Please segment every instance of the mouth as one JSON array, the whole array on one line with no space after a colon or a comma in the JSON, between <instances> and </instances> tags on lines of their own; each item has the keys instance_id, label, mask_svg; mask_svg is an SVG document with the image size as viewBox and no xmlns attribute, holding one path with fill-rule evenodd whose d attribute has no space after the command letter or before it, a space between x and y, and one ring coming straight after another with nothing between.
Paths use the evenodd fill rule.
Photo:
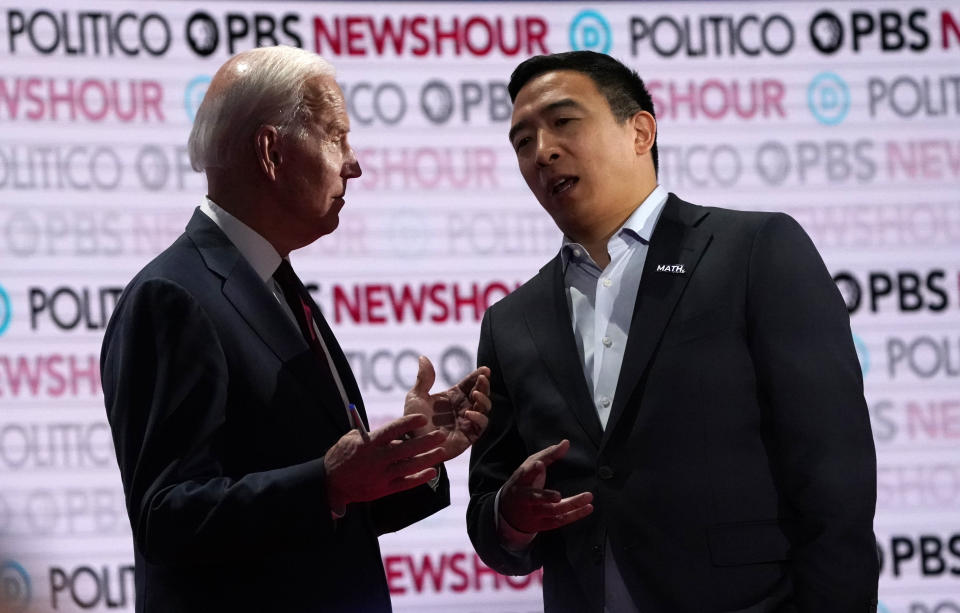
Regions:
<instances>
[{"instance_id":1,"label":"mouth","mask_svg":"<svg viewBox=\"0 0 960 613\"><path fill-rule=\"evenodd\" d=\"M558 195L566 192L573 188L579 181L579 177L575 176L560 176L550 180L547 185L551 195Z\"/></svg>"}]
</instances>

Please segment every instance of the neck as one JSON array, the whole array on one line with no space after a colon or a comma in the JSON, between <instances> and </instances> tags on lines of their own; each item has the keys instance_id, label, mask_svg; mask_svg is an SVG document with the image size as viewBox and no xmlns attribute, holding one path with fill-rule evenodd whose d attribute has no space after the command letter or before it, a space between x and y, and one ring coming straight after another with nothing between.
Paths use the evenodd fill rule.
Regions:
<instances>
[{"instance_id":1,"label":"neck","mask_svg":"<svg viewBox=\"0 0 960 613\"><path fill-rule=\"evenodd\" d=\"M618 215L605 220L600 220L600 223L594 223L591 227L581 228L576 231L567 234L584 247L598 266L603 270L610 263L610 257L607 247L610 239L623 225L638 206L634 206Z\"/></svg>"},{"instance_id":2,"label":"neck","mask_svg":"<svg viewBox=\"0 0 960 613\"><path fill-rule=\"evenodd\" d=\"M290 251L298 247L285 236L277 222L281 216L272 213L272 207L268 205L269 199L263 192L262 188L249 182L224 180L211 174L208 169L208 195L211 200L270 242L281 257L287 257Z\"/></svg>"},{"instance_id":3,"label":"neck","mask_svg":"<svg viewBox=\"0 0 960 613\"><path fill-rule=\"evenodd\" d=\"M564 233L584 247L598 266L603 269L609 264L610 258L607 248L610 238L619 230L638 207L642 205L656 187L656 181L651 185L644 183L638 193L627 200L630 204L602 218L595 218L590 220L590 225L573 229Z\"/></svg>"}]
</instances>

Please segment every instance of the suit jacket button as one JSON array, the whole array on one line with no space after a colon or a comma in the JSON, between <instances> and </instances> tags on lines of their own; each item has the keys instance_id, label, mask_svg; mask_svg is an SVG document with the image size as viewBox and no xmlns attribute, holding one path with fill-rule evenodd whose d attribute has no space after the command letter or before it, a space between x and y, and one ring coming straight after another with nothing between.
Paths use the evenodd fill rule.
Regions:
<instances>
[{"instance_id":1,"label":"suit jacket button","mask_svg":"<svg viewBox=\"0 0 960 613\"><path fill-rule=\"evenodd\" d=\"M591 552L593 560L595 564L600 564L603 560L603 554L604 556L603 548L599 545L594 545Z\"/></svg>"},{"instance_id":2,"label":"suit jacket button","mask_svg":"<svg viewBox=\"0 0 960 613\"><path fill-rule=\"evenodd\" d=\"M608 480L614 477L614 471L611 466L604 465L599 467L598 471L598 475L600 479L604 480Z\"/></svg>"}]
</instances>

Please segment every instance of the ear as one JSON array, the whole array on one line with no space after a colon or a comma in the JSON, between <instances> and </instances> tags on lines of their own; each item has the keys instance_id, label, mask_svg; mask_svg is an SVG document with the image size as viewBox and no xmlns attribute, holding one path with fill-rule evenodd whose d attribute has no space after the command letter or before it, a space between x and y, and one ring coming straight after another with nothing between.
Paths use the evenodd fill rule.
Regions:
<instances>
[{"instance_id":1,"label":"ear","mask_svg":"<svg viewBox=\"0 0 960 613\"><path fill-rule=\"evenodd\" d=\"M653 147L656 139L657 126L655 118L649 112L641 110L636 113L630 120L635 133L635 153L638 155L648 154Z\"/></svg>"},{"instance_id":2,"label":"ear","mask_svg":"<svg viewBox=\"0 0 960 613\"><path fill-rule=\"evenodd\" d=\"M276 127L271 125L261 125L255 133L255 150L258 166L261 171L270 181L276 181L278 171L283 159L280 144L280 136Z\"/></svg>"}]
</instances>

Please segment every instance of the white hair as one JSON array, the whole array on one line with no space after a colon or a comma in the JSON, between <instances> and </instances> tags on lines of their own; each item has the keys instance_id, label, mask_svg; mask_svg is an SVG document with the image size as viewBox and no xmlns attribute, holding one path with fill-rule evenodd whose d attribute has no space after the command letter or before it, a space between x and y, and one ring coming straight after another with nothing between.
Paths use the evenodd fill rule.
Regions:
<instances>
[{"instance_id":1,"label":"white hair","mask_svg":"<svg viewBox=\"0 0 960 613\"><path fill-rule=\"evenodd\" d=\"M319 55L302 49L286 46L275 46L252 49L236 55L221 68L198 109L188 141L188 150L192 168L200 173L211 167L225 168L235 166L245 152L253 149L252 137L260 125L274 125L283 136L301 127L307 113L303 106L305 82L312 77L322 75L335 77L334 67ZM217 77L226 81L225 87L217 87ZM221 76L219 73L226 70L234 72L232 76Z\"/></svg>"}]
</instances>

